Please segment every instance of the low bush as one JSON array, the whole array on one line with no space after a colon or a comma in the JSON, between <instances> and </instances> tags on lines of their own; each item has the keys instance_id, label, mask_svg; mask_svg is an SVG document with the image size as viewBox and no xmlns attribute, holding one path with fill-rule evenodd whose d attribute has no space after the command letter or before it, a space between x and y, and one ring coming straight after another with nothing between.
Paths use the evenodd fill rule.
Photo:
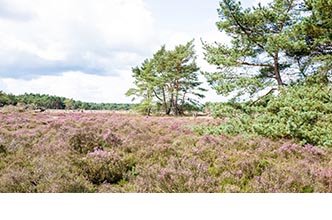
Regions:
<instances>
[{"instance_id":1,"label":"low bush","mask_svg":"<svg viewBox=\"0 0 332 220\"><path fill-rule=\"evenodd\" d=\"M82 159L81 168L84 172L88 180L94 184L108 183L112 184L118 182L124 178L129 168L127 167L122 158L117 155L114 151L105 151L98 148L95 148L93 152L88 153L87 156Z\"/></svg>"},{"instance_id":2,"label":"low bush","mask_svg":"<svg viewBox=\"0 0 332 220\"><path fill-rule=\"evenodd\" d=\"M80 129L73 134L70 138L69 143L72 148L73 149L78 152L81 153L85 154L92 151L97 148L101 149L106 148L116 147L120 145L121 144L121 140L114 134L109 130L108 130L103 134L103 130L96 128L86 127L82 129Z\"/></svg>"},{"instance_id":3,"label":"low bush","mask_svg":"<svg viewBox=\"0 0 332 220\"><path fill-rule=\"evenodd\" d=\"M250 103L242 104L227 103L223 104L214 104L211 108L215 117L227 117L226 122L218 126L212 127L196 127L195 130L201 134L205 133L216 134L224 133L233 135L240 134L258 135L277 140L281 138L293 139L302 144L308 144L317 145L323 147L332 147L332 103L331 86L316 84L307 84L299 86L295 86L283 89L279 95L274 97L270 96L264 101L258 102L251 106Z\"/></svg>"}]
</instances>

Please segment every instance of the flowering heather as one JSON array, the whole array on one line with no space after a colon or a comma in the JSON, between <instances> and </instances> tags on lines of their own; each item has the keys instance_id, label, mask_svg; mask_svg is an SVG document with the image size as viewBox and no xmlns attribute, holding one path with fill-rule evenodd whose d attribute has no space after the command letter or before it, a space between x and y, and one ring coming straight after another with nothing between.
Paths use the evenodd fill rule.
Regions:
<instances>
[{"instance_id":1,"label":"flowering heather","mask_svg":"<svg viewBox=\"0 0 332 220\"><path fill-rule=\"evenodd\" d=\"M0 192L332 192L332 161L331 150L317 147L309 144L302 146L287 140L272 141L268 139L240 136L198 134L193 127L200 126L217 126L224 122L220 119L180 117L148 117L131 114L83 112L60 112L0 112Z\"/></svg>"}]
</instances>

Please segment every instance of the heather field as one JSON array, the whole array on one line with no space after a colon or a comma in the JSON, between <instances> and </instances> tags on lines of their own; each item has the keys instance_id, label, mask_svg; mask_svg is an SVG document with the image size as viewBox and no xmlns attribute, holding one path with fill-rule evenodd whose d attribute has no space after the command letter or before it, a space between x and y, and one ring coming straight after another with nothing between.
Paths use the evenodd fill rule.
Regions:
<instances>
[{"instance_id":1,"label":"heather field","mask_svg":"<svg viewBox=\"0 0 332 220\"><path fill-rule=\"evenodd\" d=\"M309 145L300 146L289 140L272 141L268 139L250 136L204 135L195 132L195 126L216 126L224 122L220 119L183 117L148 117L131 114L83 112L12 112L0 112L0 192L332 192L332 158L330 149L324 149Z\"/></svg>"}]
</instances>

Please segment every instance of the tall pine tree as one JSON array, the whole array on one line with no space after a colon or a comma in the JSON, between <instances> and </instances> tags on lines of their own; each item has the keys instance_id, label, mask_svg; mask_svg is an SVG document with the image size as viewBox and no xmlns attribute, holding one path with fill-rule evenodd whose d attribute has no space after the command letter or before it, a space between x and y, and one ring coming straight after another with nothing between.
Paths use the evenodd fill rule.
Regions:
<instances>
[{"instance_id":1,"label":"tall pine tree","mask_svg":"<svg viewBox=\"0 0 332 220\"><path fill-rule=\"evenodd\" d=\"M192 40L186 44L176 46L174 50L166 50L164 45L152 56L154 57L144 62L141 67L135 67L133 70L135 81L135 88L131 88L127 93L128 96L135 96L141 98L141 103L139 106L145 109L145 113L150 113L152 108L156 109L161 108L167 116L172 113L175 115L180 115L184 114L186 105L198 105L199 103L197 98L202 98L205 96L201 93L207 90L200 87L201 83L198 78L199 68L196 63L196 57Z\"/></svg>"},{"instance_id":2,"label":"tall pine tree","mask_svg":"<svg viewBox=\"0 0 332 220\"><path fill-rule=\"evenodd\" d=\"M232 38L231 45L217 43L211 45L204 42L205 54L206 60L211 64L217 65L219 72L215 73L205 73L207 80L219 94L227 95L234 94L236 98L247 93L252 96L267 88L276 89L289 83L297 78L294 62L294 54L285 53L291 48L294 50L299 50L306 47L305 39L292 40L292 29L300 20L301 13L299 9L301 5L297 0L274 0L266 6L259 4L255 7L243 9L239 1L231 0L222 0L218 11L220 20L217 24L219 30L224 32Z\"/></svg>"}]
</instances>

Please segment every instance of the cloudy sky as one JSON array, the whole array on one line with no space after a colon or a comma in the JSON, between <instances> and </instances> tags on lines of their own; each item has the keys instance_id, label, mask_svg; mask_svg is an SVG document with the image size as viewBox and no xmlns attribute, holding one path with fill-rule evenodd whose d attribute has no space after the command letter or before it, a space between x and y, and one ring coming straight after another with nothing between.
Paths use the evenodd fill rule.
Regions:
<instances>
[{"instance_id":1,"label":"cloudy sky","mask_svg":"<svg viewBox=\"0 0 332 220\"><path fill-rule=\"evenodd\" d=\"M218 31L214 23L218 20L217 10L219 0L0 0L0 90L18 95L27 92L57 95L84 101L99 102L112 102L121 103L130 102L131 98L126 97L124 93L131 87L133 81L131 68L142 63L144 59L149 57L164 44L170 49L176 45L185 43L191 39L195 39L198 62L202 70L208 70L212 68L204 61L200 44L200 38L206 41L226 41L225 35ZM223 98L216 95L213 91L209 91L203 101L219 101ZM245 6L258 2L258 0L242 1Z\"/></svg>"}]
</instances>

